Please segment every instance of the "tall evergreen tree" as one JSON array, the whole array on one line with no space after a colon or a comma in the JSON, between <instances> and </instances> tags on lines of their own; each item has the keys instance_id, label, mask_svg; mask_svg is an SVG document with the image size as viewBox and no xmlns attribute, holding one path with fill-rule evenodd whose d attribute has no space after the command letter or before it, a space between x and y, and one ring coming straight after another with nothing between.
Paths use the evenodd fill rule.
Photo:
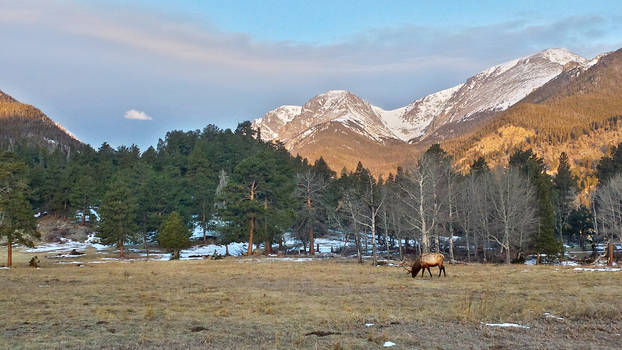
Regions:
<instances>
[{"instance_id":1,"label":"tall evergreen tree","mask_svg":"<svg viewBox=\"0 0 622 350\"><path fill-rule=\"evenodd\" d=\"M217 178L216 177L217 173L210 165L207 150L202 147L205 142L199 141L189 156L189 181L192 191L193 206L195 209L193 215L196 219L194 220L202 227L203 233L203 240L206 240L207 229L208 223L212 215Z\"/></svg>"},{"instance_id":2,"label":"tall evergreen tree","mask_svg":"<svg viewBox=\"0 0 622 350\"><path fill-rule=\"evenodd\" d=\"M572 175L569 164L568 157L565 152L561 152L559 160L559 164L556 175L553 180L553 187L555 191L556 213L555 229L559 236L562 244L564 243L564 233L566 233L568 220L576 194L578 186L578 182L575 176Z\"/></svg>"},{"instance_id":3,"label":"tall evergreen tree","mask_svg":"<svg viewBox=\"0 0 622 350\"><path fill-rule=\"evenodd\" d=\"M127 178L120 174L111 184L109 189L106 193L99 213L101 218L99 226L99 236L104 244L116 244L120 251L120 256L125 258L124 251L124 246L126 242L134 241L137 238L138 232L136 212L137 213L136 199L129 187Z\"/></svg>"},{"instance_id":4,"label":"tall evergreen tree","mask_svg":"<svg viewBox=\"0 0 622 350\"><path fill-rule=\"evenodd\" d=\"M510 166L518 169L522 171L536 189L536 195L538 206L539 228L537 233L533 235L532 243L535 250L539 253L544 253L548 255L555 255L560 251L561 245L555 238L555 212L553 200L553 191L551 177L547 174L543 159L538 157L530 150L525 151L517 150L510 158Z\"/></svg>"},{"instance_id":5,"label":"tall evergreen tree","mask_svg":"<svg viewBox=\"0 0 622 350\"><path fill-rule=\"evenodd\" d=\"M619 173L622 173L622 142L617 147L613 145L610 155L602 157L597 166L597 177L600 184L604 184L612 177Z\"/></svg>"},{"instance_id":6,"label":"tall evergreen tree","mask_svg":"<svg viewBox=\"0 0 622 350\"><path fill-rule=\"evenodd\" d=\"M247 158L238 164L231 175L229 182L219 199L225 201L224 208L219 211L220 217L227 223L225 228L227 241L240 240L246 236L249 242L248 255L252 254L252 245L256 239L264 240L268 251L273 238L291 226L294 213L293 208L293 195L295 184L294 170L292 166L288 166L286 159L273 152L263 151Z\"/></svg>"},{"instance_id":7,"label":"tall evergreen tree","mask_svg":"<svg viewBox=\"0 0 622 350\"><path fill-rule=\"evenodd\" d=\"M582 204L581 206L572 210L569 216L568 221L568 233L576 239L582 248L584 247L585 240L588 234L589 234L593 231L594 219L593 221L592 211Z\"/></svg>"},{"instance_id":8,"label":"tall evergreen tree","mask_svg":"<svg viewBox=\"0 0 622 350\"><path fill-rule=\"evenodd\" d=\"M19 243L30 247L34 246L33 239L38 239L40 236L36 229L36 223L31 205L27 198L29 190L26 180L26 166L15 158L15 156L7 153L2 153L0 156L0 238L4 237L7 242L8 255L7 263L8 267L12 267L12 243Z\"/></svg>"}]
</instances>

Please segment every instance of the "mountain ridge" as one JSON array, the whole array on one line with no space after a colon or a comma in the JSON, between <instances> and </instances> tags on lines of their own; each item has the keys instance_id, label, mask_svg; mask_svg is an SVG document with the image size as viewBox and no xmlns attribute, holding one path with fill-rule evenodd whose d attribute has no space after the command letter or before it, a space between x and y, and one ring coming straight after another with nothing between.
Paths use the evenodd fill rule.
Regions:
<instances>
[{"instance_id":1,"label":"mountain ridge","mask_svg":"<svg viewBox=\"0 0 622 350\"><path fill-rule=\"evenodd\" d=\"M551 81L566 74L579 75L598 62L602 55L589 60L565 49L555 48L545 50L496 65L482 71L469 78L465 82L420 98L405 106L390 110L384 110L347 91L341 90L330 90L315 96L302 106L282 106L266 113L264 117L255 119L251 125L260 131L261 138L266 141L281 141L291 153L306 156L318 153L311 149L311 144L318 144L322 142L320 134L327 135L332 146L337 147L341 141L346 146L351 133L345 136L342 126L357 134L368 138L368 148L371 144L403 149L402 144L412 144L416 148L462 136L490 122L495 116L516 104ZM338 125L343 135L342 139L335 139L331 134L326 132L329 127ZM353 147L341 147L343 152L351 152L350 157L356 156L357 150ZM336 162L328 165L340 170L346 163ZM322 147L327 151L322 156L332 159L327 152L331 152L330 148ZM389 162L391 163L408 161L404 159ZM373 160L369 158L361 160L368 163Z\"/></svg>"},{"instance_id":2,"label":"mountain ridge","mask_svg":"<svg viewBox=\"0 0 622 350\"><path fill-rule=\"evenodd\" d=\"M68 155L74 150L81 148L84 144L77 137L67 130L60 124L54 121L37 108L31 105L20 102L11 96L0 90L0 149L6 149L10 150L17 146L26 144L46 147L51 150L58 148Z\"/></svg>"}]
</instances>

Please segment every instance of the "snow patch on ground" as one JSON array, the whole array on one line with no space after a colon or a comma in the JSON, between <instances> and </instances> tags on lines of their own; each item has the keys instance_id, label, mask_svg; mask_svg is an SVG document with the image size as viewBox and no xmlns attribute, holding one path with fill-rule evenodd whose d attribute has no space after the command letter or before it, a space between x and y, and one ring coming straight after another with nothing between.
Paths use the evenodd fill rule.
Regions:
<instances>
[{"instance_id":1,"label":"snow patch on ground","mask_svg":"<svg viewBox=\"0 0 622 350\"><path fill-rule=\"evenodd\" d=\"M390 341L386 341L383 346L386 347L392 347L396 345L396 343Z\"/></svg>"},{"instance_id":2,"label":"snow patch on ground","mask_svg":"<svg viewBox=\"0 0 622 350\"><path fill-rule=\"evenodd\" d=\"M54 263L56 264L65 265L74 264L81 265L79 264L83 264L86 262L78 261L61 261Z\"/></svg>"},{"instance_id":3,"label":"snow patch on ground","mask_svg":"<svg viewBox=\"0 0 622 350\"><path fill-rule=\"evenodd\" d=\"M84 255L82 254L78 254L74 255L70 254L59 254L57 255L49 256L46 258L53 259L71 258L75 258Z\"/></svg>"},{"instance_id":4,"label":"snow patch on ground","mask_svg":"<svg viewBox=\"0 0 622 350\"><path fill-rule=\"evenodd\" d=\"M545 312L544 315L546 318L554 319L562 321L565 319L562 317L556 316L551 314L547 312Z\"/></svg>"},{"instance_id":5,"label":"snow patch on ground","mask_svg":"<svg viewBox=\"0 0 622 350\"><path fill-rule=\"evenodd\" d=\"M304 257L305 258L284 257L268 257L264 258L258 257L259 258L247 259L241 259L236 262L243 263L254 262L252 263L261 262L266 262L270 263L275 262L308 262L316 260L320 260L316 258Z\"/></svg>"},{"instance_id":6,"label":"snow patch on ground","mask_svg":"<svg viewBox=\"0 0 622 350\"><path fill-rule=\"evenodd\" d=\"M64 238L60 238L61 242L48 243L42 244L34 248L29 248L24 250L25 252L32 253L41 253L62 252L74 250L84 250L90 247L92 247L99 251L100 250L110 249L110 246L104 245L99 243L99 239L92 234L91 233L85 242L79 242Z\"/></svg>"},{"instance_id":7,"label":"snow patch on ground","mask_svg":"<svg viewBox=\"0 0 622 350\"><path fill-rule=\"evenodd\" d=\"M602 272L618 272L622 270L621 268L612 268L608 267L602 268L589 268L577 267L572 270L577 271L583 271Z\"/></svg>"},{"instance_id":8,"label":"snow patch on ground","mask_svg":"<svg viewBox=\"0 0 622 350\"><path fill-rule=\"evenodd\" d=\"M495 327L510 327L519 328L528 329L531 327L514 323L485 323L486 326Z\"/></svg>"},{"instance_id":9,"label":"snow patch on ground","mask_svg":"<svg viewBox=\"0 0 622 350\"><path fill-rule=\"evenodd\" d=\"M284 257L282 258L269 258L258 260L261 261L282 261L301 262L306 262L315 260L312 258L296 258Z\"/></svg>"},{"instance_id":10,"label":"snow patch on ground","mask_svg":"<svg viewBox=\"0 0 622 350\"><path fill-rule=\"evenodd\" d=\"M319 243L319 253L331 253L331 246L334 251L338 249L343 247L345 243L343 239L332 237L315 237L314 240L314 248L316 248ZM293 237L291 233L285 233L283 237L285 246L289 248L302 248L303 246L302 242ZM347 243L350 244L350 242Z\"/></svg>"},{"instance_id":11,"label":"snow patch on ground","mask_svg":"<svg viewBox=\"0 0 622 350\"><path fill-rule=\"evenodd\" d=\"M207 256L216 254L225 256L226 252L226 245L219 245L211 244L209 245L201 245L192 247L188 249L182 250L180 253L180 259L183 260L191 259L190 256ZM247 251L248 243L242 243L236 242L228 244L229 255L234 256L240 256Z\"/></svg>"}]
</instances>

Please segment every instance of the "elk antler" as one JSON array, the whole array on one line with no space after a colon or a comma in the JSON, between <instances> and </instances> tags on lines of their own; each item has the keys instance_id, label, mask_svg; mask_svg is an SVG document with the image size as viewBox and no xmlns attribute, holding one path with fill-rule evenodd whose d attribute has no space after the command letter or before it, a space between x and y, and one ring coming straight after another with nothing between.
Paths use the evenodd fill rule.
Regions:
<instances>
[{"instance_id":1,"label":"elk antler","mask_svg":"<svg viewBox=\"0 0 622 350\"><path fill-rule=\"evenodd\" d=\"M405 260L399 265L403 268L409 273L411 273L412 272L412 268L408 268L404 266L407 264L410 266L412 266L413 262L409 260Z\"/></svg>"}]
</instances>

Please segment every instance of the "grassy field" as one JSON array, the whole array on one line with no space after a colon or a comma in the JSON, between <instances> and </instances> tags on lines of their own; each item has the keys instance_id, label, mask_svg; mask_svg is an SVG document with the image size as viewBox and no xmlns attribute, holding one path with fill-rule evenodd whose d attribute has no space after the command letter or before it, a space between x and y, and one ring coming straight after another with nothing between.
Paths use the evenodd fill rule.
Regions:
<instances>
[{"instance_id":1,"label":"grassy field","mask_svg":"<svg viewBox=\"0 0 622 350\"><path fill-rule=\"evenodd\" d=\"M556 349L565 348L588 349L622 349L622 272L580 272L569 268L549 266L448 265L446 278L428 277L414 280L398 267L374 267L343 259L321 259L310 261L299 261L258 258L228 258L219 260L88 263L84 266L54 264L51 259L43 259L41 269L25 268L30 255L18 253L16 259L17 269L0 271L0 349L77 349L91 348L138 349L147 348L236 349L379 349L387 340L395 343L394 349L416 348L429 349ZM503 322L517 323L531 328L499 328L484 325ZM5 262L4 251L0 257Z\"/></svg>"}]
</instances>

